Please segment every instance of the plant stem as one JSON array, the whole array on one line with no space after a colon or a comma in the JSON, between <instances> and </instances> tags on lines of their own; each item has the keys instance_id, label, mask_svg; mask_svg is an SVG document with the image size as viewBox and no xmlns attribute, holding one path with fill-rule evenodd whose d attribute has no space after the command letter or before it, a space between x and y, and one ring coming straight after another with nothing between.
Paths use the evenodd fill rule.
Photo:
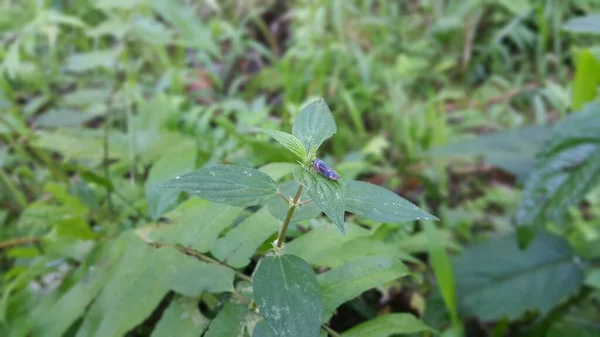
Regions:
<instances>
[{"instance_id":1,"label":"plant stem","mask_svg":"<svg viewBox=\"0 0 600 337\"><path fill-rule=\"evenodd\" d=\"M32 243L37 243L41 241L41 237L26 237L24 238L20 238L7 241L0 242L0 249L10 248L21 245Z\"/></svg>"},{"instance_id":2,"label":"plant stem","mask_svg":"<svg viewBox=\"0 0 600 337\"><path fill-rule=\"evenodd\" d=\"M324 324L321 325L321 326L330 336L335 337L341 337L341 335L326 325Z\"/></svg>"},{"instance_id":3,"label":"plant stem","mask_svg":"<svg viewBox=\"0 0 600 337\"><path fill-rule=\"evenodd\" d=\"M278 236L277 242L276 244L279 249L282 246L289 223L295 210L302 191L303 186L299 184L299 186L292 202L292 203L288 209Z\"/></svg>"}]
</instances>

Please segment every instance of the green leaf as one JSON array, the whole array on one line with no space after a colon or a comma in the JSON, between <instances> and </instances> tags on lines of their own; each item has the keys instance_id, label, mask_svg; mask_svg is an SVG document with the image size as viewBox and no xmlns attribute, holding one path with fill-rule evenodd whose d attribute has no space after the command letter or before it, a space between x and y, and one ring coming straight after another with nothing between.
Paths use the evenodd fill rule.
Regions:
<instances>
[{"instance_id":1,"label":"green leaf","mask_svg":"<svg viewBox=\"0 0 600 337\"><path fill-rule=\"evenodd\" d=\"M463 316L475 316L483 321L494 321L504 318L517 319L528 309L538 310L543 315L549 312L554 306L567 297L579 291L583 281L583 272L582 267L567 241L558 236L542 231L524 251L517 245L516 234L512 233L497 237L469 249L455 261L454 270L457 277L457 295L460 310Z\"/></svg>"},{"instance_id":2,"label":"green leaf","mask_svg":"<svg viewBox=\"0 0 600 337\"><path fill-rule=\"evenodd\" d=\"M153 311L170 289L168 282L170 274L167 270L179 261L184 255L172 249L155 249L138 240L134 240L130 243L115 272L89 310L78 332L76 337L95 336L122 336L147 318Z\"/></svg>"},{"instance_id":3,"label":"green leaf","mask_svg":"<svg viewBox=\"0 0 600 337\"><path fill-rule=\"evenodd\" d=\"M430 220L440 221L437 217L431 215L410 202L404 199L395 193L380 186L364 182L351 180L346 182L345 187L345 199L346 211L357 214L378 222L402 222L418 220Z\"/></svg>"},{"instance_id":4,"label":"green leaf","mask_svg":"<svg viewBox=\"0 0 600 337\"><path fill-rule=\"evenodd\" d=\"M329 108L324 100L322 99L311 103L302 109L295 120L293 125L292 134L302 142L307 152L314 153L320 147L322 143L333 135L337 130L334 118Z\"/></svg>"},{"instance_id":5,"label":"green leaf","mask_svg":"<svg viewBox=\"0 0 600 337\"><path fill-rule=\"evenodd\" d=\"M214 165L178 176L171 180L159 185L161 188L175 188L189 193L194 194L211 201L241 207L247 207L264 203L276 193L277 189L274 181L266 174L258 170L242 166L228 165Z\"/></svg>"},{"instance_id":6,"label":"green leaf","mask_svg":"<svg viewBox=\"0 0 600 337\"><path fill-rule=\"evenodd\" d=\"M457 304L455 280L450 259L446 251L444 241L434 223L430 221L424 221L423 224L428 241L429 261L433 269L442 297L450 315L454 325L459 324L458 309Z\"/></svg>"},{"instance_id":7,"label":"green leaf","mask_svg":"<svg viewBox=\"0 0 600 337\"><path fill-rule=\"evenodd\" d=\"M180 294L190 297L199 297L203 292L216 293L229 291L233 288L234 272L233 270L224 266L206 263L193 257L181 254L179 261L163 272L169 272L170 276L168 282L170 288Z\"/></svg>"},{"instance_id":8,"label":"green leaf","mask_svg":"<svg viewBox=\"0 0 600 337\"><path fill-rule=\"evenodd\" d=\"M318 217L322 211L316 203L312 202L303 206L297 207L291 219L291 222L297 222L312 219ZM286 202L281 198L273 198L267 203L269 212L278 220L283 221L287 213L290 204ZM284 195L286 198L291 199L295 196L299 184L294 181L289 181L280 185L278 189L280 193ZM302 202L310 200L306 189L303 189L299 201Z\"/></svg>"},{"instance_id":9,"label":"green leaf","mask_svg":"<svg viewBox=\"0 0 600 337\"><path fill-rule=\"evenodd\" d=\"M340 264L336 257L332 257L328 255L330 251L334 250L358 237L369 235L370 231L361 227L347 222L347 231L345 235L339 235L339 230L332 226L328 226L320 228L314 228L309 232L304 234L288 243L283 247L286 254L295 255L303 259L313 266L323 266L332 267Z\"/></svg>"},{"instance_id":10,"label":"green leaf","mask_svg":"<svg viewBox=\"0 0 600 337\"><path fill-rule=\"evenodd\" d=\"M600 268L596 268L591 270L585 279L585 284L589 286L593 287L597 289L600 289Z\"/></svg>"},{"instance_id":11,"label":"green leaf","mask_svg":"<svg viewBox=\"0 0 600 337\"><path fill-rule=\"evenodd\" d=\"M144 241L151 243L155 242L174 245L181 245L186 247L190 247L202 253L210 250L214 245L220 233L227 228L231 226L243 210L241 208L219 204L212 203L201 199L193 198L180 205L176 210L164 216L171 222L169 223L161 223L148 226L137 229L136 232Z\"/></svg>"},{"instance_id":12,"label":"green leaf","mask_svg":"<svg viewBox=\"0 0 600 337\"><path fill-rule=\"evenodd\" d=\"M345 302L350 300L356 297L365 291L381 285L394 279L408 275L409 271L407 268L400 260L387 257L380 257L373 256L369 257L364 257L350 262L321 274L317 278L323 294L323 307L322 322L328 321L336 308Z\"/></svg>"},{"instance_id":13,"label":"green leaf","mask_svg":"<svg viewBox=\"0 0 600 337\"><path fill-rule=\"evenodd\" d=\"M245 325L245 318L249 311L247 305L229 301L224 306L211 323L205 337L241 336L243 330Z\"/></svg>"},{"instance_id":14,"label":"green leaf","mask_svg":"<svg viewBox=\"0 0 600 337\"><path fill-rule=\"evenodd\" d=\"M118 264L127 245L134 240L139 240L131 233L124 233L101 249L99 255L93 257L94 264L87 266L88 270L82 278L67 291L46 311L34 319L35 325L31 334L35 335L62 336L73 323L81 316L85 313L85 309L94 299L98 295Z\"/></svg>"},{"instance_id":15,"label":"green leaf","mask_svg":"<svg viewBox=\"0 0 600 337\"><path fill-rule=\"evenodd\" d=\"M270 136L293 153L302 160L305 160L307 156L306 150L302 142L297 138L293 135L283 132L275 130L262 129L258 129L258 131L268 134Z\"/></svg>"},{"instance_id":16,"label":"green leaf","mask_svg":"<svg viewBox=\"0 0 600 337\"><path fill-rule=\"evenodd\" d=\"M342 337L361 337L365 336L374 337L386 337L399 334L410 334L427 331L434 332L434 330L430 328L417 318L410 314L402 313L393 313L391 314L383 315L358 325L347 331L342 334Z\"/></svg>"},{"instance_id":17,"label":"green leaf","mask_svg":"<svg viewBox=\"0 0 600 337\"><path fill-rule=\"evenodd\" d=\"M174 176L193 170L195 165L196 151L192 151L175 155L170 155L162 158L153 165L149 173L145 186L146 197L148 204L148 210L153 220L158 219L164 213L172 209L176 204L180 191L174 190L164 190L157 187L158 183Z\"/></svg>"},{"instance_id":18,"label":"green leaf","mask_svg":"<svg viewBox=\"0 0 600 337\"><path fill-rule=\"evenodd\" d=\"M536 168L526 182L521 203L516 217L517 223L520 227L520 238L522 243L527 243L538 228L542 227L549 222L562 222L567 209L584 198L587 192L594 188L600 180L600 103L595 102L589 104L581 111L573 114L556 124L552 138L538 154Z\"/></svg>"},{"instance_id":19,"label":"green leaf","mask_svg":"<svg viewBox=\"0 0 600 337\"><path fill-rule=\"evenodd\" d=\"M252 334L252 337L278 337L275 333L265 320L260 320L262 321L258 322Z\"/></svg>"},{"instance_id":20,"label":"green leaf","mask_svg":"<svg viewBox=\"0 0 600 337\"><path fill-rule=\"evenodd\" d=\"M292 174L294 169L299 166L297 164L286 162L279 162L277 163L270 163L261 167L260 170L269 175L274 181L278 181L284 177Z\"/></svg>"},{"instance_id":21,"label":"green leaf","mask_svg":"<svg viewBox=\"0 0 600 337\"><path fill-rule=\"evenodd\" d=\"M65 66L67 70L74 72L83 72L99 68L103 68L106 70L112 71L115 66L122 51L122 49L116 48L115 49L94 51L86 53L79 53L71 54L65 61Z\"/></svg>"},{"instance_id":22,"label":"green leaf","mask_svg":"<svg viewBox=\"0 0 600 337\"><path fill-rule=\"evenodd\" d=\"M284 337L293 337L297 336L310 337L317 337L319 334L321 318L322 304L321 292L314 272L307 263L297 256L287 255L268 256L260 262L255 272L253 286L254 298L262 316L272 329L275 336Z\"/></svg>"},{"instance_id":23,"label":"green leaf","mask_svg":"<svg viewBox=\"0 0 600 337\"><path fill-rule=\"evenodd\" d=\"M598 94L598 87L600 84L600 61L590 50L586 49L581 51L580 51L576 57L575 66L576 70L573 82L572 95L572 109L579 110L587 103L594 100ZM600 20L600 15L598 17Z\"/></svg>"},{"instance_id":24,"label":"green leaf","mask_svg":"<svg viewBox=\"0 0 600 337\"><path fill-rule=\"evenodd\" d=\"M231 230L223 237L219 239L211 251L214 256L225 263L235 268L240 268L244 267L250 263L250 259L263 242L278 230L279 222L271 216L265 206L262 209L250 216Z\"/></svg>"},{"instance_id":25,"label":"green leaf","mask_svg":"<svg viewBox=\"0 0 600 337\"><path fill-rule=\"evenodd\" d=\"M198 308L198 299L182 297L177 297L171 302L169 306L162 315L150 337L170 337L174 336L183 337L196 337L201 335L206 329L210 322L207 318L203 316Z\"/></svg>"},{"instance_id":26,"label":"green leaf","mask_svg":"<svg viewBox=\"0 0 600 337\"><path fill-rule=\"evenodd\" d=\"M344 221L345 202L344 199L344 185L342 180L334 181L326 178L320 175L311 170L307 170L299 167L294 171L294 177L297 182L305 187L310 198L331 220L343 234L345 232Z\"/></svg>"},{"instance_id":27,"label":"green leaf","mask_svg":"<svg viewBox=\"0 0 600 337\"><path fill-rule=\"evenodd\" d=\"M570 20L564 25L563 29L575 33L581 33L600 34L600 14L592 14L582 17L574 18Z\"/></svg>"}]
</instances>

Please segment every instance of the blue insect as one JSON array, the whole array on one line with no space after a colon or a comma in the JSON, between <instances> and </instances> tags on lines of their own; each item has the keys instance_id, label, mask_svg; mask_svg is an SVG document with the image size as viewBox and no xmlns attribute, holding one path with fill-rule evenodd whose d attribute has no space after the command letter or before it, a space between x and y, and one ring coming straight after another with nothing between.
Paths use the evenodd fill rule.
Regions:
<instances>
[{"instance_id":1,"label":"blue insect","mask_svg":"<svg viewBox=\"0 0 600 337\"><path fill-rule=\"evenodd\" d=\"M313 162L313 166L314 170L322 175L327 178L336 181L340 178L339 174L329 167L328 167L326 163L319 159L314 159Z\"/></svg>"}]
</instances>

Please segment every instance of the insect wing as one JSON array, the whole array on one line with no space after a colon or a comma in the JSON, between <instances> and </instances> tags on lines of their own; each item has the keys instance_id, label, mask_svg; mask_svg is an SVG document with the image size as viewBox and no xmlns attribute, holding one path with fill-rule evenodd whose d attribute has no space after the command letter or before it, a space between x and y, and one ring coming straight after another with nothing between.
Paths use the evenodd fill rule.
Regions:
<instances>
[{"instance_id":1,"label":"insect wing","mask_svg":"<svg viewBox=\"0 0 600 337\"><path fill-rule=\"evenodd\" d=\"M313 163L315 170L327 178L333 180L337 180L340 178L338 174L332 169L327 166L322 160L316 159Z\"/></svg>"}]
</instances>

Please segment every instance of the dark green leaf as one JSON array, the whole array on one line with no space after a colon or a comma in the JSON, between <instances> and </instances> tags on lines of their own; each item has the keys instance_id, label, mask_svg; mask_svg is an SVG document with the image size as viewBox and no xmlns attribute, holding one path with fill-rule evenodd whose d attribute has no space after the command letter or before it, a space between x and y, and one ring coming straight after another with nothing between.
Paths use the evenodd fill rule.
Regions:
<instances>
[{"instance_id":1,"label":"dark green leaf","mask_svg":"<svg viewBox=\"0 0 600 337\"><path fill-rule=\"evenodd\" d=\"M345 187L345 197L346 211L357 214L378 222L402 222L418 220L431 220L440 221L437 217L431 215L425 211L391 191L377 185L370 184L365 182L351 180L346 182Z\"/></svg>"},{"instance_id":2,"label":"dark green leaf","mask_svg":"<svg viewBox=\"0 0 600 337\"><path fill-rule=\"evenodd\" d=\"M571 32L578 33L583 33L600 34L600 14L593 14L582 17L574 18L570 20L564 25L563 29Z\"/></svg>"},{"instance_id":3,"label":"dark green leaf","mask_svg":"<svg viewBox=\"0 0 600 337\"><path fill-rule=\"evenodd\" d=\"M561 222L567 209L584 198L587 192L594 188L600 180L600 103L590 103L581 111L573 114L556 125L553 137L538 154L536 169L527 180L521 203L516 218L518 225L530 240L535 231L549 222Z\"/></svg>"},{"instance_id":4,"label":"dark green leaf","mask_svg":"<svg viewBox=\"0 0 600 337\"><path fill-rule=\"evenodd\" d=\"M201 199L193 198L180 205L176 210L164 216L171 221L168 223L160 223L140 228L136 230L137 234L145 241L151 243L156 242L165 244L178 245L192 248L200 252L207 252L213 247L220 233L225 229L231 226L235 220L242 212L241 208L219 204L212 203Z\"/></svg>"},{"instance_id":5,"label":"dark green leaf","mask_svg":"<svg viewBox=\"0 0 600 337\"><path fill-rule=\"evenodd\" d=\"M205 331L208 326L210 321L202 315L198 307L198 299L182 297L177 297L171 302L169 306L162 315L150 337L170 337L174 336L181 337L195 337L199 336Z\"/></svg>"},{"instance_id":6,"label":"dark green leaf","mask_svg":"<svg viewBox=\"0 0 600 337\"><path fill-rule=\"evenodd\" d=\"M275 333L265 320L261 320L263 321L258 322L253 332L252 337L278 337Z\"/></svg>"},{"instance_id":7,"label":"dark green leaf","mask_svg":"<svg viewBox=\"0 0 600 337\"><path fill-rule=\"evenodd\" d=\"M317 278L323 294L323 311L322 320L327 321L339 305L356 297L365 291L409 274L407 267L403 264L401 260L387 257L381 257L372 256L361 258L350 262L321 274Z\"/></svg>"},{"instance_id":8,"label":"dark green leaf","mask_svg":"<svg viewBox=\"0 0 600 337\"><path fill-rule=\"evenodd\" d=\"M266 239L278 230L279 221L272 217L264 206L262 209L250 216L230 231L223 237L218 240L212 250L212 254L217 258L230 266L237 268L241 268L247 265L250 261L250 259L254 253Z\"/></svg>"},{"instance_id":9,"label":"dark green leaf","mask_svg":"<svg viewBox=\"0 0 600 337\"><path fill-rule=\"evenodd\" d=\"M159 185L161 188L175 188L189 193L194 194L211 201L240 207L244 207L261 204L265 202L275 194L277 190L275 183L268 175L260 171L247 167L231 165L214 165L178 176L171 180Z\"/></svg>"},{"instance_id":10,"label":"dark green leaf","mask_svg":"<svg viewBox=\"0 0 600 337\"><path fill-rule=\"evenodd\" d=\"M310 202L309 204L302 206L296 208L291 220L292 222L296 222L315 218L320 215L322 211L316 203ZM281 198L273 198L268 203L268 210L273 216L281 221L283 221L287 213L289 207L289 203L287 203ZM299 185L294 181L289 181L280 185L278 189L280 193L289 199L293 198L295 195ZM303 189L299 201L304 202L310 200L306 189Z\"/></svg>"},{"instance_id":11,"label":"dark green leaf","mask_svg":"<svg viewBox=\"0 0 600 337\"><path fill-rule=\"evenodd\" d=\"M157 219L164 213L176 205L180 191L176 190L167 190L161 189L156 186L158 183L174 176L188 172L194 169L195 163L196 151L189 151L189 152L163 157L155 163L149 173L145 186L146 197L148 204L148 210L153 220Z\"/></svg>"},{"instance_id":12,"label":"dark green leaf","mask_svg":"<svg viewBox=\"0 0 600 337\"><path fill-rule=\"evenodd\" d=\"M293 153L302 160L305 160L307 155L306 150L302 142L297 138L293 135L283 132L275 130L259 129L258 131L268 134L270 136Z\"/></svg>"},{"instance_id":13,"label":"dark green leaf","mask_svg":"<svg viewBox=\"0 0 600 337\"><path fill-rule=\"evenodd\" d=\"M525 251L519 249L515 233L500 236L470 248L455 261L454 269L457 280L459 307L463 315L475 316L484 321L495 321L503 318L516 319L529 309L539 310L544 315L556 304L579 290L583 281L583 269L566 240L542 230Z\"/></svg>"},{"instance_id":14,"label":"dark green leaf","mask_svg":"<svg viewBox=\"0 0 600 337\"><path fill-rule=\"evenodd\" d=\"M320 175L311 170L307 170L299 167L294 171L294 177L297 182L305 187L310 198L331 220L343 234L345 232L344 221L345 202L344 199L344 184L342 180L334 181L326 178Z\"/></svg>"},{"instance_id":15,"label":"dark green leaf","mask_svg":"<svg viewBox=\"0 0 600 337\"><path fill-rule=\"evenodd\" d=\"M229 301L224 306L213 321L211 323L205 337L219 337L230 336L234 337L241 336L244 326L245 318L249 311L247 305Z\"/></svg>"},{"instance_id":16,"label":"dark green leaf","mask_svg":"<svg viewBox=\"0 0 600 337\"><path fill-rule=\"evenodd\" d=\"M329 108L324 100L322 99L311 103L301 110L294 122L292 133L295 137L299 139L305 147L307 152L315 152L325 140L331 137L337 130L334 118Z\"/></svg>"},{"instance_id":17,"label":"dark green leaf","mask_svg":"<svg viewBox=\"0 0 600 337\"><path fill-rule=\"evenodd\" d=\"M318 337L321 319L322 303L321 292L314 272L307 263L298 257L291 255L268 256L260 262L255 272L253 285L255 301L263 317L273 331L275 336L284 337L294 337L298 336L309 337Z\"/></svg>"},{"instance_id":18,"label":"dark green leaf","mask_svg":"<svg viewBox=\"0 0 600 337\"><path fill-rule=\"evenodd\" d=\"M341 337L362 337L366 336L373 337L386 337L398 334L409 334L427 331L434 331L413 315L404 313L394 313L381 316L361 324L343 333Z\"/></svg>"}]
</instances>

